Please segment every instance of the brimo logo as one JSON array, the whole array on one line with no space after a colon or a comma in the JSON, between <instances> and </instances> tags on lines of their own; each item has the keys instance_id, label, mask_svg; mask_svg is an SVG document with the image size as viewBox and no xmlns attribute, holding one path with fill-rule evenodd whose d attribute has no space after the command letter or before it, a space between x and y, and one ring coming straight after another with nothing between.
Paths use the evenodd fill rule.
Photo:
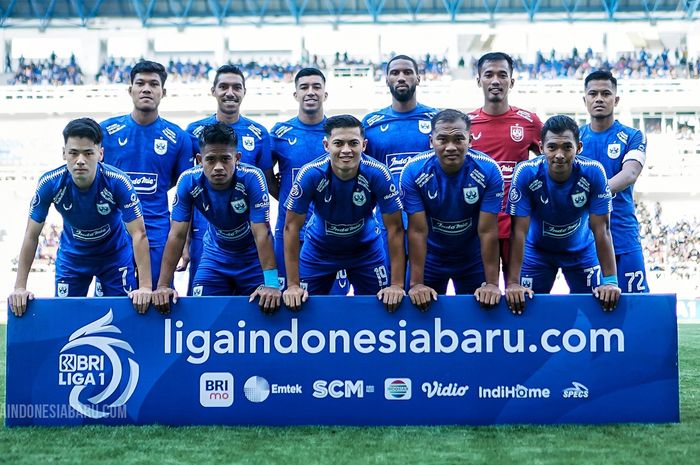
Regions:
<instances>
[{"instance_id":1,"label":"brimo logo","mask_svg":"<svg viewBox=\"0 0 700 465\"><path fill-rule=\"evenodd\" d=\"M109 402L120 387L123 375L122 362L115 348L123 349L133 355L134 351L128 342L112 337L101 335L101 333L121 333L120 329L110 323L114 320L111 308L106 315L80 328L69 337L69 342L61 349L59 357L59 385L74 385L70 393L69 403L73 409L88 417L98 419L110 415L110 409L122 406L130 399L138 383L139 375L139 365L128 357L128 377L122 393L115 399ZM80 395L87 386L102 386L106 383L106 388L87 399L88 403L81 402ZM76 354L67 352L78 347L87 347L98 350L102 354ZM112 368L110 379L105 379L105 356Z\"/></svg>"}]
</instances>

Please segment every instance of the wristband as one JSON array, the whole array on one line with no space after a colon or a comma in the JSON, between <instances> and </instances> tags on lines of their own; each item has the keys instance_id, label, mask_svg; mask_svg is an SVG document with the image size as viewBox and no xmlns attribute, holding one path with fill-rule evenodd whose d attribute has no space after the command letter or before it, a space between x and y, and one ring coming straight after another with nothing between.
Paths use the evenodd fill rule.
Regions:
<instances>
[{"instance_id":1,"label":"wristband","mask_svg":"<svg viewBox=\"0 0 700 465\"><path fill-rule=\"evenodd\" d=\"M609 276L602 276L600 284L603 285L608 285L612 284L613 285L618 286L618 280L616 275L613 275Z\"/></svg>"},{"instance_id":2,"label":"wristband","mask_svg":"<svg viewBox=\"0 0 700 465\"><path fill-rule=\"evenodd\" d=\"M279 288L278 271L277 269L270 269L268 270L263 270L264 280L264 286L269 287Z\"/></svg>"}]
</instances>

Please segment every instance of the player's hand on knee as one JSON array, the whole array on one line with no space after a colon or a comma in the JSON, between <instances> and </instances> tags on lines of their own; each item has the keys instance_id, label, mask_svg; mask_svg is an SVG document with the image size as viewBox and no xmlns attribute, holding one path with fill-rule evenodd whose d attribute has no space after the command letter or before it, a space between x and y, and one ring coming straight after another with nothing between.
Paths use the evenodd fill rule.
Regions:
<instances>
[{"instance_id":1,"label":"player's hand on knee","mask_svg":"<svg viewBox=\"0 0 700 465\"><path fill-rule=\"evenodd\" d=\"M400 286L394 284L380 290L377 295L378 299L381 300L386 307L387 311L393 312L399 307L404 296L406 295L404 289Z\"/></svg>"},{"instance_id":2,"label":"player's hand on knee","mask_svg":"<svg viewBox=\"0 0 700 465\"><path fill-rule=\"evenodd\" d=\"M35 295L31 292L23 288L17 288L9 295L8 300L9 305L12 312L15 316L20 317L26 312L29 300L33 300Z\"/></svg>"},{"instance_id":3,"label":"player's hand on knee","mask_svg":"<svg viewBox=\"0 0 700 465\"><path fill-rule=\"evenodd\" d=\"M170 299L172 298L172 302L173 304L177 303L178 298L178 294L176 290L167 286L159 286L152 294L152 300L153 304L158 311L163 314L169 314L171 309Z\"/></svg>"},{"instance_id":4,"label":"player's hand on knee","mask_svg":"<svg viewBox=\"0 0 700 465\"><path fill-rule=\"evenodd\" d=\"M289 285L287 289L283 292L283 300L286 307L293 311L300 311L302 303L306 302L308 298L308 292L304 289L297 285Z\"/></svg>"},{"instance_id":5,"label":"player's hand on knee","mask_svg":"<svg viewBox=\"0 0 700 465\"><path fill-rule=\"evenodd\" d=\"M438 293L432 288L421 283L413 285L408 293L408 295L413 305L417 306L420 311L424 312L428 310L432 302L437 300Z\"/></svg>"},{"instance_id":6,"label":"player's hand on knee","mask_svg":"<svg viewBox=\"0 0 700 465\"><path fill-rule=\"evenodd\" d=\"M497 285L483 282L480 288L477 288L474 294L476 299L480 304L484 308L490 309L497 305L500 301L501 297L501 293L500 289Z\"/></svg>"},{"instance_id":7,"label":"player's hand on knee","mask_svg":"<svg viewBox=\"0 0 700 465\"><path fill-rule=\"evenodd\" d=\"M620 298L621 294L621 289L617 286L613 284L606 284L597 287L593 289L593 294L600 302L603 307L604 311L611 311L615 310Z\"/></svg>"},{"instance_id":8,"label":"player's hand on knee","mask_svg":"<svg viewBox=\"0 0 700 465\"><path fill-rule=\"evenodd\" d=\"M525 308L525 298L526 294L531 300L534 296L534 292L530 289L522 286L516 283L509 283L505 291L505 296L508 307L514 315L521 315Z\"/></svg>"},{"instance_id":9,"label":"player's hand on knee","mask_svg":"<svg viewBox=\"0 0 700 465\"><path fill-rule=\"evenodd\" d=\"M142 287L128 292L128 296L132 301L133 305L136 311L140 314L145 314L151 302L153 292L150 288Z\"/></svg>"},{"instance_id":10,"label":"player's hand on knee","mask_svg":"<svg viewBox=\"0 0 700 465\"><path fill-rule=\"evenodd\" d=\"M282 297L282 293L278 288L261 285L250 295L249 302L253 301L259 297L259 306L261 311L267 314L271 314L280 309Z\"/></svg>"}]
</instances>

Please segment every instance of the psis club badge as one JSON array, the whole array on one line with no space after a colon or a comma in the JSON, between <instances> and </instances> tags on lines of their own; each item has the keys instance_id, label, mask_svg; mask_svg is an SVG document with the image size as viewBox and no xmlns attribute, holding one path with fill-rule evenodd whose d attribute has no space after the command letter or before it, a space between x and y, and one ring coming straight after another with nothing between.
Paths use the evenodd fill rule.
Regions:
<instances>
[{"instance_id":1,"label":"psis club badge","mask_svg":"<svg viewBox=\"0 0 700 465\"><path fill-rule=\"evenodd\" d=\"M81 414L89 418L98 419L114 415L115 410L125 405L135 391L139 377L139 365L128 355L135 353L129 343L111 335L122 333L119 328L111 324L113 317L111 308L106 315L78 329L69 337L69 341L62 348L59 354L58 385L71 387L69 401L70 406ZM122 357L126 357L127 364L122 364Z\"/></svg>"}]
</instances>

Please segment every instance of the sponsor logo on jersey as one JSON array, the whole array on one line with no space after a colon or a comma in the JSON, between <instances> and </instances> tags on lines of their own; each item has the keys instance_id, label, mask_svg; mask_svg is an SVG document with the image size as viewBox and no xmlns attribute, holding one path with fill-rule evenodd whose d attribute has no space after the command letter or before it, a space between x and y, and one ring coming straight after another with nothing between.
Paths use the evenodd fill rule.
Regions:
<instances>
[{"instance_id":1,"label":"sponsor logo on jersey","mask_svg":"<svg viewBox=\"0 0 700 465\"><path fill-rule=\"evenodd\" d=\"M464 201L468 204L475 204L479 199L479 192L477 187L467 187L463 188L463 195Z\"/></svg>"},{"instance_id":2,"label":"sponsor logo on jersey","mask_svg":"<svg viewBox=\"0 0 700 465\"><path fill-rule=\"evenodd\" d=\"M529 186L528 186L531 191L535 191L541 188L543 184L541 180L537 179L536 179L532 182L531 182Z\"/></svg>"},{"instance_id":3,"label":"sponsor logo on jersey","mask_svg":"<svg viewBox=\"0 0 700 465\"><path fill-rule=\"evenodd\" d=\"M123 141L122 139L118 137L117 141L118 141L119 146L123 146L122 147L126 145L128 141L128 137L126 137Z\"/></svg>"},{"instance_id":4,"label":"sponsor logo on jersey","mask_svg":"<svg viewBox=\"0 0 700 465\"><path fill-rule=\"evenodd\" d=\"M399 193L395 185L392 183L389 188L389 193L384 196L384 200L388 200L392 198L397 196Z\"/></svg>"},{"instance_id":5,"label":"sponsor logo on jersey","mask_svg":"<svg viewBox=\"0 0 700 465\"><path fill-rule=\"evenodd\" d=\"M154 150L156 154L161 155L165 155L167 152L168 145L168 141L163 139L155 139L154 142Z\"/></svg>"},{"instance_id":6,"label":"sponsor logo on jersey","mask_svg":"<svg viewBox=\"0 0 700 465\"><path fill-rule=\"evenodd\" d=\"M327 178L323 178L319 183L316 189L318 191L316 192L321 192L329 185L329 181Z\"/></svg>"},{"instance_id":7,"label":"sponsor logo on jersey","mask_svg":"<svg viewBox=\"0 0 700 465\"><path fill-rule=\"evenodd\" d=\"M576 184L587 192L591 191L590 190L590 183L584 178L580 178Z\"/></svg>"},{"instance_id":8,"label":"sponsor logo on jersey","mask_svg":"<svg viewBox=\"0 0 700 465\"><path fill-rule=\"evenodd\" d=\"M386 163L392 175L399 175L406 164L410 162L414 154L416 153L411 152L407 153L395 153L386 155Z\"/></svg>"},{"instance_id":9,"label":"sponsor logo on jersey","mask_svg":"<svg viewBox=\"0 0 700 465\"><path fill-rule=\"evenodd\" d=\"M106 130L107 132L110 136L126 127L126 125L117 123L115 123L108 126L107 126Z\"/></svg>"},{"instance_id":10,"label":"sponsor logo on jersey","mask_svg":"<svg viewBox=\"0 0 700 465\"><path fill-rule=\"evenodd\" d=\"M355 191L357 192L353 192L352 199L353 203L357 206L361 206L365 204L367 199L364 191Z\"/></svg>"},{"instance_id":11,"label":"sponsor logo on jersey","mask_svg":"<svg viewBox=\"0 0 700 465\"><path fill-rule=\"evenodd\" d=\"M162 132L173 144L177 144L177 135L173 130L169 128L165 128Z\"/></svg>"},{"instance_id":12,"label":"sponsor logo on jersey","mask_svg":"<svg viewBox=\"0 0 700 465\"><path fill-rule=\"evenodd\" d=\"M240 199L232 201L231 200L230 204L235 213L241 214L246 211L247 207L247 203L246 203L245 199Z\"/></svg>"},{"instance_id":13,"label":"sponsor logo on jersey","mask_svg":"<svg viewBox=\"0 0 700 465\"><path fill-rule=\"evenodd\" d=\"M199 137L205 126L203 125L198 125L192 132L192 133L195 137Z\"/></svg>"},{"instance_id":14,"label":"sponsor logo on jersey","mask_svg":"<svg viewBox=\"0 0 700 465\"><path fill-rule=\"evenodd\" d=\"M589 394L588 388L584 385L578 382L572 381L572 387L566 388L562 391L562 398L588 398Z\"/></svg>"},{"instance_id":15,"label":"sponsor logo on jersey","mask_svg":"<svg viewBox=\"0 0 700 465\"><path fill-rule=\"evenodd\" d=\"M427 182L431 180L434 176L433 172L429 174L427 173L421 173L415 180L416 185L420 188L421 188L428 183Z\"/></svg>"},{"instance_id":16,"label":"sponsor logo on jersey","mask_svg":"<svg viewBox=\"0 0 700 465\"><path fill-rule=\"evenodd\" d=\"M243 183L237 182L234 189L245 194L246 190L245 186Z\"/></svg>"},{"instance_id":17,"label":"sponsor logo on jersey","mask_svg":"<svg viewBox=\"0 0 700 465\"><path fill-rule=\"evenodd\" d=\"M106 224L98 228L90 230L76 229L72 230L74 237L78 240L89 242L99 241L108 235L111 231L110 225Z\"/></svg>"},{"instance_id":18,"label":"sponsor logo on jersey","mask_svg":"<svg viewBox=\"0 0 700 465\"><path fill-rule=\"evenodd\" d=\"M190 194L193 199L198 197L203 191L203 188L199 186L195 186L190 192Z\"/></svg>"},{"instance_id":19,"label":"sponsor logo on jersey","mask_svg":"<svg viewBox=\"0 0 700 465\"><path fill-rule=\"evenodd\" d=\"M368 191L371 191L369 184L369 182L365 176L361 174L359 174L357 178L357 181L358 185L364 188Z\"/></svg>"},{"instance_id":20,"label":"sponsor logo on jersey","mask_svg":"<svg viewBox=\"0 0 700 465\"><path fill-rule=\"evenodd\" d=\"M133 184L135 189L138 194L153 194L157 191L158 179L158 173L127 172Z\"/></svg>"},{"instance_id":21,"label":"sponsor logo on jersey","mask_svg":"<svg viewBox=\"0 0 700 465\"><path fill-rule=\"evenodd\" d=\"M575 221L569 224L565 225L556 225L543 221L543 236L546 236L555 238L560 239L568 237L572 235L577 231L581 224L581 220L580 218Z\"/></svg>"},{"instance_id":22,"label":"sponsor logo on jersey","mask_svg":"<svg viewBox=\"0 0 700 465\"><path fill-rule=\"evenodd\" d=\"M511 181L517 162L513 161L500 161L502 162L497 162L501 171L502 176L505 182L507 183Z\"/></svg>"},{"instance_id":23,"label":"sponsor logo on jersey","mask_svg":"<svg viewBox=\"0 0 700 465\"><path fill-rule=\"evenodd\" d=\"M60 189L54 197L52 201L56 205L61 202L62 199L66 192L67 186L64 186L64 187ZM38 205L38 201L37 199L37 203Z\"/></svg>"},{"instance_id":24,"label":"sponsor logo on jersey","mask_svg":"<svg viewBox=\"0 0 700 465\"><path fill-rule=\"evenodd\" d=\"M373 125L377 122L385 118L385 115L380 114L376 114L371 117L367 119L366 123L368 126L372 126Z\"/></svg>"},{"instance_id":25,"label":"sponsor logo on jersey","mask_svg":"<svg viewBox=\"0 0 700 465\"><path fill-rule=\"evenodd\" d=\"M57 293L58 297L67 297L69 293L69 283L60 282L58 283L57 284Z\"/></svg>"},{"instance_id":26,"label":"sponsor logo on jersey","mask_svg":"<svg viewBox=\"0 0 700 465\"><path fill-rule=\"evenodd\" d=\"M519 190L516 186L512 186L509 193L509 201L512 203L517 203L521 198L521 194Z\"/></svg>"},{"instance_id":27,"label":"sponsor logo on jersey","mask_svg":"<svg viewBox=\"0 0 700 465\"><path fill-rule=\"evenodd\" d=\"M621 154L621 144L617 143L611 143L613 144L608 144L607 149L607 154L609 158L613 159L617 159Z\"/></svg>"},{"instance_id":28,"label":"sponsor logo on jersey","mask_svg":"<svg viewBox=\"0 0 700 465\"><path fill-rule=\"evenodd\" d=\"M256 203L253 208L268 208L270 204L269 201L269 195L267 194L263 194L263 195L260 202Z\"/></svg>"},{"instance_id":29,"label":"sponsor logo on jersey","mask_svg":"<svg viewBox=\"0 0 700 465\"><path fill-rule=\"evenodd\" d=\"M260 141L262 138L262 130L256 126L252 124L248 126L247 129L251 131L255 137L256 136Z\"/></svg>"},{"instance_id":30,"label":"sponsor logo on jersey","mask_svg":"<svg viewBox=\"0 0 700 465\"><path fill-rule=\"evenodd\" d=\"M572 201L575 207L579 208L585 205L587 200L587 196L586 192L582 192L578 193L575 193L571 195Z\"/></svg>"},{"instance_id":31,"label":"sponsor logo on jersey","mask_svg":"<svg viewBox=\"0 0 700 465\"><path fill-rule=\"evenodd\" d=\"M110 203L114 205L116 205L116 204L113 198L113 194L106 188L105 188L100 192L100 196L105 200Z\"/></svg>"},{"instance_id":32,"label":"sponsor logo on jersey","mask_svg":"<svg viewBox=\"0 0 700 465\"><path fill-rule=\"evenodd\" d=\"M470 229L472 225L472 218L467 218L463 220L453 221L445 221L435 218L431 218L431 227L434 232L449 235L459 235L464 233Z\"/></svg>"},{"instance_id":33,"label":"sponsor logo on jersey","mask_svg":"<svg viewBox=\"0 0 700 465\"><path fill-rule=\"evenodd\" d=\"M473 170L470 174L470 178L472 179L478 184L484 188L486 188L485 179L485 178L484 174L477 170Z\"/></svg>"},{"instance_id":34,"label":"sponsor logo on jersey","mask_svg":"<svg viewBox=\"0 0 700 465\"><path fill-rule=\"evenodd\" d=\"M510 135L511 139L515 142L521 142L524 138L524 128L522 127L517 124L515 125L510 127Z\"/></svg>"},{"instance_id":35,"label":"sponsor logo on jersey","mask_svg":"<svg viewBox=\"0 0 700 465\"><path fill-rule=\"evenodd\" d=\"M109 204L107 203L97 203L96 206L98 213L102 215L107 215L111 212L111 208Z\"/></svg>"},{"instance_id":36,"label":"sponsor logo on jersey","mask_svg":"<svg viewBox=\"0 0 700 465\"><path fill-rule=\"evenodd\" d=\"M242 139L242 144L244 149L248 151L253 151L255 148L255 141L253 137L251 136L243 136Z\"/></svg>"},{"instance_id":37,"label":"sponsor logo on jersey","mask_svg":"<svg viewBox=\"0 0 700 465\"><path fill-rule=\"evenodd\" d=\"M215 228L216 236L221 239L225 241L235 241L239 240L247 235L250 231L250 222L245 222L237 228L226 230Z\"/></svg>"},{"instance_id":38,"label":"sponsor logo on jersey","mask_svg":"<svg viewBox=\"0 0 700 465\"><path fill-rule=\"evenodd\" d=\"M358 222L353 224L336 224L325 221L325 231L327 235L339 237L347 237L355 235L362 231L364 227L364 219L362 219Z\"/></svg>"},{"instance_id":39,"label":"sponsor logo on jersey","mask_svg":"<svg viewBox=\"0 0 700 465\"><path fill-rule=\"evenodd\" d=\"M282 138L285 134L293 129L293 127L291 126L287 126L283 125L278 128L274 133L278 138Z\"/></svg>"},{"instance_id":40,"label":"sponsor logo on jersey","mask_svg":"<svg viewBox=\"0 0 700 465\"><path fill-rule=\"evenodd\" d=\"M432 121L420 120L418 122L418 128L421 133L426 134L430 134L432 129L431 122Z\"/></svg>"},{"instance_id":41,"label":"sponsor logo on jersey","mask_svg":"<svg viewBox=\"0 0 700 465\"><path fill-rule=\"evenodd\" d=\"M516 115L520 116L525 119L531 123L533 122L532 114L524 110L518 110L516 113Z\"/></svg>"},{"instance_id":42,"label":"sponsor logo on jersey","mask_svg":"<svg viewBox=\"0 0 700 465\"><path fill-rule=\"evenodd\" d=\"M622 143L627 144L628 140L628 135L623 131L621 131L617 133L616 136Z\"/></svg>"}]
</instances>

